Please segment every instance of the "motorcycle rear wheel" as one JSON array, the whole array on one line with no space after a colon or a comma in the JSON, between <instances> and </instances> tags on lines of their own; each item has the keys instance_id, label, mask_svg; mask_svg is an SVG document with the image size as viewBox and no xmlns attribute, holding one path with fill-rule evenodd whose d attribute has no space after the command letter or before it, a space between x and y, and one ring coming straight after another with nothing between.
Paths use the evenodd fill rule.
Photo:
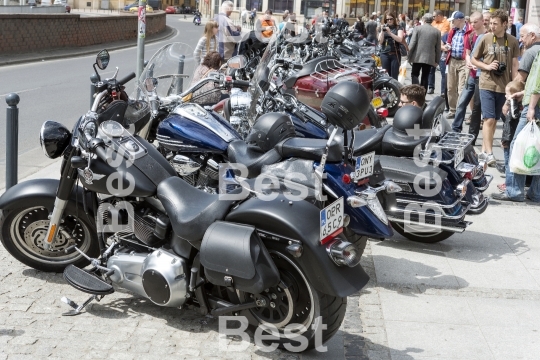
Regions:
<instances>
[{"instance_id":1,"label":"motorcycle rear wheel","mask_svg":"<svg viewBox=\"0 0 540 360\"><path fill-rule=\"evenodd\" d=\"M391 93L393 93L394 100L391 104L385 103L384 105L388 110L388 114L391 118L396 113L399 108L400 96L400 91L401 85L396 79L392 79L373 90L379 90Z\"/></svg>"},{"instance_id":2,"label":"motorcycle rear wheel","mask_svg":"<svg viewBox=\"0 0 540 360\"><path fill-rule=\"evenodd\" d=\"M65 255L65 251L70 245L75 245L88 256L96 258L99 254L99 249L95 226L92 221L85 219L86 215L82 209L78 214L68 207L64 210L61 226L66 232L59 232L52 249L45 251L43 244L49 225L49 204L43 200L41 205L38 201L30 207L2 211L0 218L1 241L7 251L18 260L28 266L44 272L62 272L68 265L72 264L78 267L85 267L89 262L80 254L74 250Z\"/></svg>"},{"instance_id":3,"label":"motorcycle rear wheel","mask_svg":"<svg viewBox=\"0 0 540 360\"><path fill-rule=\"evenodd\" d=\"M259 326L269 325L276 326L278 333L276 339L268 342L262 341L267 346L271 343L277 343L279 347L292 351L306 351L316 347L315 334L322 331L322 343L327 342L339 329L344 319L347 302L347 297L337 297L325 294L314 289L296 263L292 258L279 252L270 250L271 255L280 273L282 281L287 285L286 289L279 285L266 290L263 294L269 296L274 307L264 307L245 310L241 314L246 316L253 331ZM244 302L248 301L249 295L241 292L239 298ZM307 345L300 348L299 337L306 339ZM284 335L284 328L293 330L289 337ZM328 325L326 329L319 328L324 324ZM263 330L263 334L269 335L271 333ZM290 350L291 346L297 348Z\"/></svg>"},{"instance_id":4,"label":"motorcycle rear wheel","mask_svg":"<svg viewBox=\"0 0 540 360\"><path fill-rule=\"evenodd\" d=\"M409 240L416 242L425 243L436 243L447 239L455 233L453 232L444 230L437 232L414 233L405 231L404 226L399 223L391 222L393 229L403 236Z\"/></svg>"}]
</instances>

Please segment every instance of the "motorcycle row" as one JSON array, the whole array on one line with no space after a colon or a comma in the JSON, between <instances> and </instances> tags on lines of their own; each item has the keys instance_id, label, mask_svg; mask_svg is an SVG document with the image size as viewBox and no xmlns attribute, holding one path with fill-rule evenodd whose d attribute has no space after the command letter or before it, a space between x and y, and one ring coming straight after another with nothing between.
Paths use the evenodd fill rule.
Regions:
<instances>
[{"instance_id":1,"label":"motorcycle row","mask_svg":"<svg viewBox=\"0 0 540 360\"><path fill-rule=\"evenodd\" d=\"M0 198L1 241L8 252L22 263L42 271L62 272L67 283L91 296L80 305L65 297L61 299L73 309L63 315L77 315L91 302L114 292L114 286L126 289L163 307L196 308L201 314L246 316L251 327L274 327L275 342L281 345L306 343L304 350L316 347L316 334L320 332L325 343L337 332L344 318L348 296L364 288L369 278L359 263L368 239L391 238L394 230L413 241L435 243L467 229L466 215L484 213L488 203L483 193L491 180L474 152L470 135L450 132L443 116L444 100L435 97L424 110L409 105L396 111L392 125L385 124L386 111L375 88L374 66L342 62L333 55L306 57L311 45L295 43L277 35L262 49L248 48L248 55L232 57L225 66L184 90L188 75L182 73L193 52L186 44L175 43L164 46L149 61L129 96L126 87L135 74L99 80L91 109L80 117L71 131L58 122L45 121L40 132L40 143L47 157L63 159L59 179L27 180L7 190ZM197 93L208 84L229 96L218 104L197 104ZM94 71L106 69L111 59L106 49L97 55Z\"/></svg>"}]
</instances>

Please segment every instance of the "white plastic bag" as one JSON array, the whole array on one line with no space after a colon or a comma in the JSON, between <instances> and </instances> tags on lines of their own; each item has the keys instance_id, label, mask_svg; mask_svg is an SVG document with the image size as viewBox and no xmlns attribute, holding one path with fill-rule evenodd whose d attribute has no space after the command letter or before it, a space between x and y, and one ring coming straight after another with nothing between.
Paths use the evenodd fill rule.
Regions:
<instances>
[{"instance_id":1,"label":"white plastic bag","mask_svg":"<svg viewBox=\"0 0 540 360\"><path fill-rule=\"evenodd\" d=\"M518 174L529 175L540 175L540 130L534 122L529 121L517 136L513 147L511 157L509 162L511 171Z\"/></svg>"},{"instance_id":2,"label":"white plastic bag","mask_svg":"<svg viewBox=\"0 0 540 360\"><path fill-rule=\"evenodd\" d=\"M400 84L405 85L406 75L407 60L402 60L401 63L399 70L398 81Z\"/></svg>"}]
</instances>

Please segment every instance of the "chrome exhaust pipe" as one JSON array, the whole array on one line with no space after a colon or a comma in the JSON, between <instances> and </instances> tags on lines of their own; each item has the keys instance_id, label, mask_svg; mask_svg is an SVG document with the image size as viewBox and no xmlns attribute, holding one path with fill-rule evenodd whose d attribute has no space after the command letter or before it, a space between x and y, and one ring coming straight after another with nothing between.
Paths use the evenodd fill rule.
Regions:
<instances>
[{"instance_id":1,"label":"chrome exhaust pipe","mask_svg":"<svg viewBox=\"0 0 540 360\"><path fill-rule=\"evenodd\" d=\"M466 226L463 228L453 227L441 225L424 223L408 222L413 226L417 226L435 230L441 230L450 231L456 233L462 233L467 229L465 228L472 224L472 222L464 221L464 222ZM392 222L400 223L401 224L405 224L405 221L406 220L389 216L388 215L388 219Z\"/></svg>"}]
</instances>

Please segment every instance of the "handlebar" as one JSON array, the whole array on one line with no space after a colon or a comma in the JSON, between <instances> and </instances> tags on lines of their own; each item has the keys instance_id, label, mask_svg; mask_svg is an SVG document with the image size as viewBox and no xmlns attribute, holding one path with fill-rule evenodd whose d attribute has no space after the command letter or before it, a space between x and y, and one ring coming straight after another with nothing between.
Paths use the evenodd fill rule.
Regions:
<instances>
[{"instance_id":1,"label":"handlebar","mask_svg":"<svg viewBox=\"0 0 540 360\"><path fill-rule=\"evenodd\" d=\"M232 83L233 86L240 87L249 87L250 83L249 81L237 80L233 80Z\"/></svg>"},{"instance_id":2,"label":"handlebar","mask_svg":"<svg viewBox=\"0 0 540 360\"><path fill-rule=\"evenodd\" d=\"M133 72L123 78L119 80L118 81L119 85L123 85L136 77L136 74Z\"/></svg>"}]
</instances>

